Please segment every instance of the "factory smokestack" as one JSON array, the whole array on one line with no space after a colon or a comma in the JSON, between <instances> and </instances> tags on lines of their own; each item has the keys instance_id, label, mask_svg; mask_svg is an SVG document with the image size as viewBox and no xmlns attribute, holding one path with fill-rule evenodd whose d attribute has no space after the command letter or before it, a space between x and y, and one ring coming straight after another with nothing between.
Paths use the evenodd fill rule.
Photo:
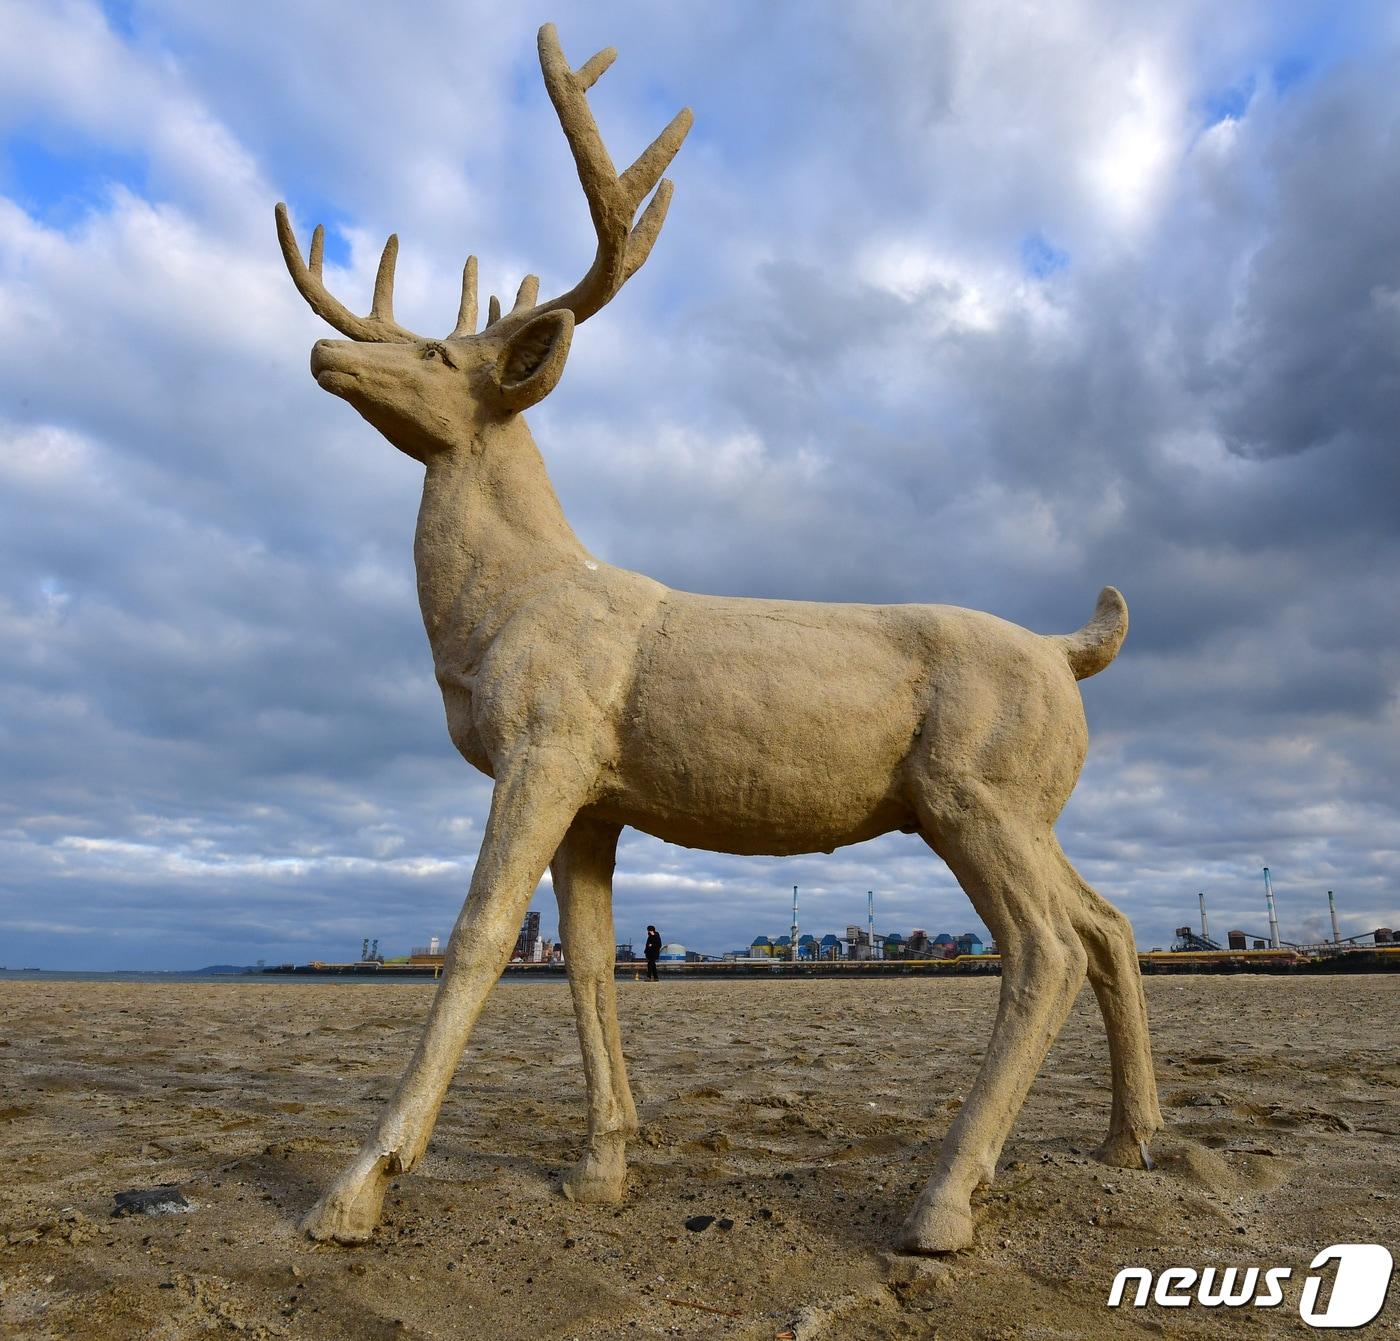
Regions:
<instances>
[{"instance_id":1,"label":"factory smokestack","mask_svg":"<svg viewBox=\"0 0 1400 1341\"><path fill-rule=\"evenodd\" d=\"M1336 908L1333 891L1329 889L1327 892L1333 937L1333 944L1340 944L1341 941Z\"/></svg>"},{"instance_id":2,"label":"factory smokestack","mask_svg":"<svg viewBox=\"0 0 1400 1341\"><path fill-rule=\"evenodd\" d=\"M798 885L793 885L793 894L792 917L790 932L790 942L791 958L794 963L798 960L799 920L798 909Z\"/></svg>"},{"instance_id":3,"label":"factory smokestack","mask_svg":"<svg viewBox=\"0 0 1400 1341\"><path fill-rule=\"evenodd\" d=\"M1204 893L1200 892L1198 896L1200 908L1201 930L1201 936L1203 941L1209 941L1209 936L1208 923Z\"/></svg>"},{"instance_id":4,"label":"factory smokestack","mask_svg":"<svg viewBox=\"0 0 1400 1341\"><path fill-rule=\"evenodd\" d=\"M1266 865L1263 869L1269 925L1270 947L1276 949L1280 948L1280 941L1279 926L1277 918L1269 868Z\"/></svg>"},{"instance_id":5,"label":"factory smokestack","mask_svg":"<svg viewBox=\"0 0 1400 1341\"><path fill-rule=\"evenodd\" d=\"M872 960L876 957L875 952L875 924L873 898L873 891L867 890L867 899L868 934L869 942L869 953Z\"/></svg>"}]
</instances>

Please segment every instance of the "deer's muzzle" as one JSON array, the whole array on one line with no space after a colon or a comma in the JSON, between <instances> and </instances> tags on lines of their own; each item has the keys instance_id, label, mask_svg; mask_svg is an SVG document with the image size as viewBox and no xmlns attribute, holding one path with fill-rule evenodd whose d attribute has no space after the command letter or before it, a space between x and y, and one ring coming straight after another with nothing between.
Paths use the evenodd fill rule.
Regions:
<instances>
[{"instance_id":1,"label":"deer's muzzle","mask_svg":"<svg viewBox=\"0 0 1400 1341\"><path fill-rule=\"evenodd\" d=\"M346 342L320 340L313 345L310 358L310 367L313 377L319 380L325 372L347 372L351 370L338 347Z\"/></svg>"},{"instance_id":2,"label":"deer's muzzle","mask_svg":"<svg viewBox=\"0 0 1400 1341\"><path fill-rule=\"evenodd\" d=\"M321 388L336 394L342 394L358 381L357 351L352 342L343 341L321 340L314 345L311 352L310 367L313 377Z\"/></svg>"}]
</instances>

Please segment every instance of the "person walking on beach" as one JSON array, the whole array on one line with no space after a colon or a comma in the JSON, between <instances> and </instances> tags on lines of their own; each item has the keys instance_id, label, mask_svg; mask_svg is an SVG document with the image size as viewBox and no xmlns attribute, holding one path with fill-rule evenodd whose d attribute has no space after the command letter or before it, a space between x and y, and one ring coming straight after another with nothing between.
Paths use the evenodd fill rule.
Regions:
<instances>
[{"instance_id":1,"label":"person walking on beach","mask_svg":"<svg viewBox=\"0 0 1400 1341\"><path fill-rule=\"evenodd\" d=\"M649 924L644 950L647 966L647 980L654 982L659 981L657 962L662 946L662 942L655 926Z\"/></svg>"}]
</instances>

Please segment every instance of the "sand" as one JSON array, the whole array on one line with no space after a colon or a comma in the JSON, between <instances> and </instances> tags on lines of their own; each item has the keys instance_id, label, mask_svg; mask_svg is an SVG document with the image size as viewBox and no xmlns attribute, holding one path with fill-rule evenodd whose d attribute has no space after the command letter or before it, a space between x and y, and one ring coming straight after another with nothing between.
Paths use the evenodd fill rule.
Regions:
<instances>
[{"instance_id":1,"label":"sand","mask_svg":"<svg viewBox=\"0 0 1400 1341\"><path fill-rule=\"evenodd\" d=\"M624 983L622 1025L644 1130L633 1151L629 1201L618 1207L578 1207L558 1195L559 1172L578 1155L584 1096L566 986L509 982L496 989L449 1097L427 1159L390 1194L380 1237L358 1250L309 1243L296 1232L295 1220L370 1124L413 1045L433 985L235 981L177 985L11 982L0 986L0 1135L7 1158L0 1193L0 1335L28 1338L177 1338L216 1334L303 1338L777 1338L1036 1338L1311 1335L1295 1312L1299 1286L1314 1252L1334 1242L1396 1242L1400 1215L1400 1071L1394 1047L1400 977L1149 979L1166 1127L1155 1172L1108 1170L1088 1157L1107 1123L1106 1048L1090 995L1083 994L1007 1145L997 1183L974 1201L981 1221L975 1249L943 1261L894 1258L886 1250L976 1069L995 1006L995 980ZM1105 1308L1114 1273L1128 1265L1291 1265L1287 1304L1276 1309ZM114 1192L177 1183L194 1206L184 1214L111 1219ZM1397 1288L1368 1335L1400 1328ZM708 1214L717 1222L696 1233L684 1221Z\"/></svg>"}]
</instances>

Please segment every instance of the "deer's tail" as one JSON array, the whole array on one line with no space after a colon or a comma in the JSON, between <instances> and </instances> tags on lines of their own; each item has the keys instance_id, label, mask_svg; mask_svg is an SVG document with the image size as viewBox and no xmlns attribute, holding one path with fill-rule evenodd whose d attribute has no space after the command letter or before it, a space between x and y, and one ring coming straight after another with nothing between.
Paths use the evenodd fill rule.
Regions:
<instances>
[{"instance_id":1,"label":"deer's tail","mask_svg":"<svg viewBox=\"0 0 1400 1341\"><path fill-rule=\"evenodd\" d=\"M1092 619L1075 633L1053 636L1051 640L1061 646L1076 680L1083 680L1101 671L1114 660L1128 632L1128 609L1122 594L1115 587L1107 586L1101 590Z\"/></svg>"}]
</instances>

